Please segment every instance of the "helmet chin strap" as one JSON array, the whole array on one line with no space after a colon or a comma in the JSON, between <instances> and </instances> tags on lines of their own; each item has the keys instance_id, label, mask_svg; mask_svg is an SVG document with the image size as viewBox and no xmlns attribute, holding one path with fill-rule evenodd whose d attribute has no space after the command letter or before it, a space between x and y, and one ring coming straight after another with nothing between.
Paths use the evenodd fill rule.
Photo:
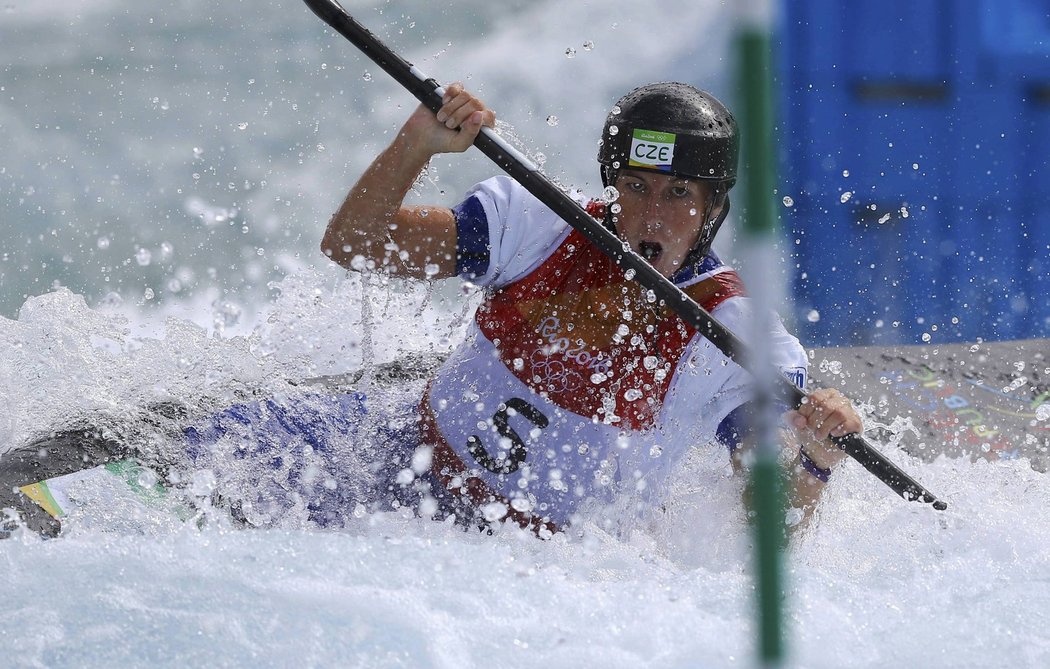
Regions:
<instances>
[{"instance_id":1,"label":"helmet chin strap","mask_svg":"<svg viewBox=\"0 0 1050 669\"><path fill-rule=\"evenodd\" d=\"M604 188L610 187L617 181L619 170L607 165L601 165L601 171L602 183ZM611 202L605 209L605 213L602 222L606 228L618 236L619 234L613 221L614 216L611 210Z\"/></svg>"},{"instance_id":2,"label":"helmet chin strap","mask_svg":"<svg viewBox=\"0 0 1050 669\"><path fill-rule=\"evenodd\" d=\"M697 241L686 256L678 270L700 264L709 252L714 239L717 233L727 217L730 209L730 200L727 192L722 184L718 184L714 193L706 209L704 217L705 222ZM711 213L719 199L723 199L723 204L717 218L711 220Z\"/></svg>"}]
</instances>

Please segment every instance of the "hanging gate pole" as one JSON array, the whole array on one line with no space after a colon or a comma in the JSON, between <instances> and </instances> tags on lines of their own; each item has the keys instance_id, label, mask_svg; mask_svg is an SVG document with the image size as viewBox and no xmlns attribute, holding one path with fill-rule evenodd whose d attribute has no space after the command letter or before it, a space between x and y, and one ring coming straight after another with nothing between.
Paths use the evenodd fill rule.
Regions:
<instances>
[{"instance_id":1,"label":"hanging gate pole","mask_svg":"<svg viewBox=\"0 0 1050 669\"><path fill-rule=\"evenodd\" d=\"M769 0L743 2L735 38L736 46L738 106L743 140L744 212L741 218L742 240L747 263L744 267L756 303L752 368L755 379L756 430L755 459L750 469L751 502L755 515L752 529L755 538L752 562L755 577L757 653L761 668L782 667L785 658L783 622L783 555L785 531L785 474L778 461L776 381L768 343L772 314L781 293L776 268L776 214L774 210L775 168L770 50Z\"/></svg>"}]
</instances>

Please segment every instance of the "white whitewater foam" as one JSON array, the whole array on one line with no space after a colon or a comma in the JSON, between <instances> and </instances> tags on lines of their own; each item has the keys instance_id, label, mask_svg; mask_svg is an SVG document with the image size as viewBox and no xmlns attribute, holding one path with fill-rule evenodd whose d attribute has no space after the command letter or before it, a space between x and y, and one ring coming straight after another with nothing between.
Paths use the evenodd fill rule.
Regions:
<instances>
[{"instance_id":1,"label":"white whitewater foam","mask_svg":"<svg viewBox=\"0 0 1050 669\"><path fill-rule=\"evenodd\" d=\"M488 537L392 513L363 516L346 531L233 530L215 521L202 530L152 516L107 525L103 516L70 523L67 536L47 542L25 534L0 544L0 634L7 666L209 665L400 666L640 667L749 666L754 658L749 539L739 506L740 480L729 478L723 453L708 448L681 469L667 510L650 512L643 522L618 527L597 516L577 533L544 543L514 529ZM943 459L925 465L894 448L887 453L951 505L944 513L898 499L858 466L849 464L837 472L816 522L796 539L788 559L788 639L798 667L921 665L934 667L1043 666L1050 660L1050 551L1050 485L1024 461L976 462ZM240 387L281 388L283 376L305 367L318 372L339 372L362 364L340 346L365 339L373 321L361 321L360 295L373 302L374 338L422 350L442 346L408 328L427 296L406 297L400 287L362 288L357 277L338 277L317 293L307 288L326 282L310 272L285 281L272 311L248 337L224 337L171 318L161 339L131 339L126 318L89 309L78 296L63 291L30 300L18 321L0 320L0 403L15 409L7 436L21 439L43 424L89 410L113 411L167 396ZM456 337L457 311L430 311L431 328Z\"/></svg>"}]
</instances>

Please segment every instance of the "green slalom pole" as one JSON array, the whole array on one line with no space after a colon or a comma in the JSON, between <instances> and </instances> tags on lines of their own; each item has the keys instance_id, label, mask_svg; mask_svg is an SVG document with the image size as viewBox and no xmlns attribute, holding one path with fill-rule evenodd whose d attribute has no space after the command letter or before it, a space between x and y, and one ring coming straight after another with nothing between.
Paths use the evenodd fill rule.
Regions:
<instances>
[{"instance_id":1,"label":"green slalom pole","mask_svg":"<svg viewBox=\"0 0 1050 669\"><path fill-rule=\"evenodd\" d=\"M768 357L769 346L761 339L768 336L768 319L781 294L776 267L775 155L773 143L773 114L771 60L771 8L768 0L745 0L742 4L736 39L737 78L739 99L737 107L742 129L745 199L741 227L749 289L755 302L755 338L752 355ZM774 375L771 359L758 359L753 370L769 370L768 374L756 373L757 426L754 462L751 467L750 491L755 539L753 560L756 580L756 608L757 656L761 667L782 667L785 654L783 624L783 555L785 536L785 492L784 473L778 462L778 441L776 434Z\"/></svg>"}]
</instances>

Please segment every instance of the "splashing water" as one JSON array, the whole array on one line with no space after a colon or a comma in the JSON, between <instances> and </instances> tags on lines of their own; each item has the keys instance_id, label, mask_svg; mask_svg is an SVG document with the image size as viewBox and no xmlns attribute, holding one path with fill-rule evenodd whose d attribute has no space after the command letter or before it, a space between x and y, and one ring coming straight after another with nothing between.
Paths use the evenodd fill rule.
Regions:
<instances>
[{"instance_id":1,"label":"splashing water","mask_svg":"<svg viewBox=\"0 0 1050 669\"><path fill-rule=\"evenodd\" d=\"M720 448L699 448L678 473L665 504L639 509L633 497L617 508L588 510L578 533L543 543L510 528L488 537L395 513L355 513L356 522L342 532L303 531L293 523L282 530L233 530L216 521L201 529L152 517L119 524L75 523L61 540L45 541L24 534L3 544L8 567L0 574L1 611L31 611L34 618L61 621L63 636L35 628L6 628L5 647L26 663L56 664L75 648L79 665L103 666L162 651L164 660L183 664L201 656L235 665L261 653L274 663L297 654L336 664L397 656L411 664L500 662L533 665L577 657L614 666L745 662L750 652L751 606L747 530L739 504L741 484ZM791 646L804 666L871 666L928 658L932 646L959 653L956 664L1008 661L1023 667L1041 664L1050 599L1044 536L1050 535L1050 485L1024 461L978 462L941 458L929 464L906 456L891 441L886 447L896 461L951 503L943 514L896 498L856 464L837 469L815 523L796 537L788 561ZM462 325L462 312L444 306L441 292L406 294L404 287L310 272L282 281L274 307L249 335L223 339L194 324L171 317L157 339L133 335L141 326L116 313L90 310L80 297L64 290L29 300L16 321L0 320L0 400L13 409L0 427L6 443L18 442L39 429L90 411L120 412L158 399L203 397L220 404L246 388L272 393L286 390L285 379L364 367L361 304L371 304L374 359L397 354L395 348L442 352ZM967 645L993 619L1012 635ZM445 335L426 340L415 323L420 315ZM239 631L210 640L197 634L201 627ZM916 635L915 614L941 623ZM889 420L886 425L899 441L908 429ZM313 634L342 640L315 646ZM595 614L609 623L597 629L589 622ZM277 639L267 632L274 624L286 632ZM477 613L513 611L511 618Z\"/></svg>"}]
</instances>

